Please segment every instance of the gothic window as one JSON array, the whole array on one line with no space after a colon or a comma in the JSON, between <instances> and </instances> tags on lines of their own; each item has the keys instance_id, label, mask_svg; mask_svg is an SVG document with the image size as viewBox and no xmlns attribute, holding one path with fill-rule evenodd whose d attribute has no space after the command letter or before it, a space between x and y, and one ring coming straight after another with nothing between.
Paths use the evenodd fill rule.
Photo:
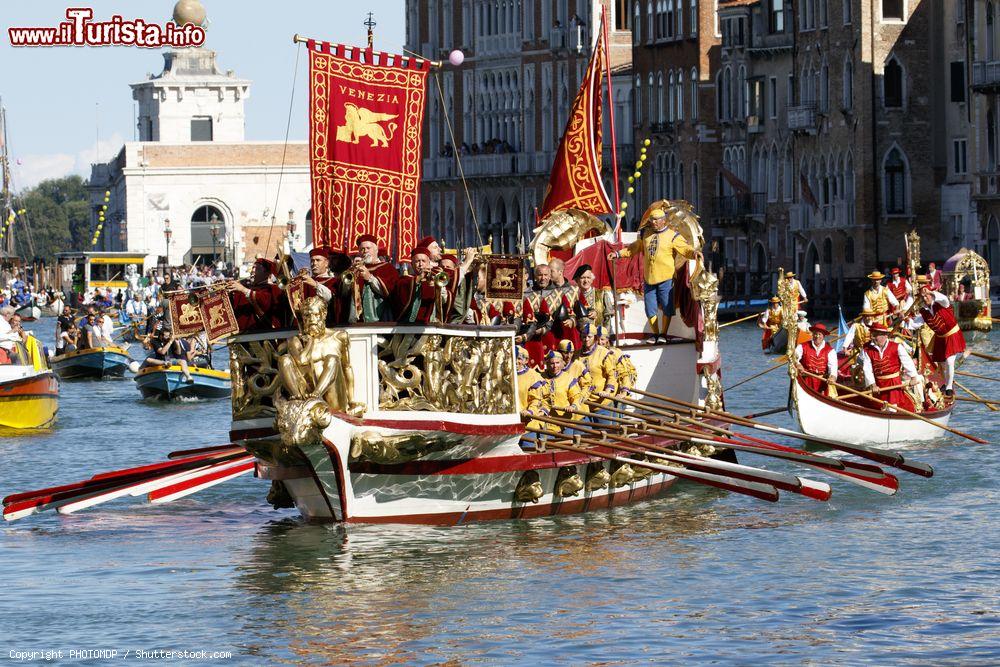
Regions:
<instances>
[{"instance_id":1,"label":"gothic window","mask_svg":"<svg viewBox=\"0 0 1000 667\"><path fill-rule=\"evenodd\" d=\"M904 104L904 72L902 66L894 55L885 65L883 76L883 100L885 108L901 108Z\"/></svg>"},{"instance_id":2,"label":"gothic window","mask_svg":"<svg viewBox=\"0 0 1000 667\"><path fill-rule=\"evenodd\" d=\"M693 122L698 120L698 77L696 68L692 68L690 74L690 84L691 88L690 97L690 117Z\"/></svg>"},{"instance_id":3,"label":"gothic window","mask_svg":"<svg viewBox=\"0 0 1000 667\"><path fill-rule=\"evenodd\" d=\"M822 253L823 263L828 265L832 264L833 258L832 245L832 241L830 237L826 237L823 242Z\"/></svg>"},{"instance_id":4,"label":"gothic window","mask_svg":"<svg viewBox=\"0 0 1000 667\"><path fill-rule=\"evenodd\" d=\"M673 71L671 71L668 76L668 93L667 120L673 122L675 118L676 88L675 76Z\"/></svg>"},{"instance_id":5,"label":"gothic window","mask_svg":"<svg viewBox=\"0 0 1000 667\"><path fill-rule=\"evenodd\" d=\"M844 60L842 108L849 111L853 109L853 64L852 59L848 58Z\"/></svg>"},{"instance_id":6,"label":"gothic window","mask_svg":"<svg viewBox=\"0 0 1000 667\"><path fill-rule=\"evenodd\" d=\"M683 101L684 97L684 74L683 70L678 70L677 73L676 100L676 108L675 117L677 121L682 121L684 116L684 105Z\"/></svg>"},{"instance_id":7,"label":"gothic window","mask_svg":"<svg viewBox=\"0 0 1000 667\"><path fill-rule=\"evenodd\" d=\"M771 34L782 33L784 30L784 0L768 0L768 29Z\"/></svg>"},{"instance_id":8,"label":"gothic window","mask_svg":"<svg viewBox=\"0 0 1000 667\"><path fill-rule=\"evenodd\" d=\"M883 164L883 177L885 213L890 214L905 214L907 210L908 189L907 185L908 177L906 165L901 152L898 148L894 147L887 154Z\"/></svg>"}]
</instances>

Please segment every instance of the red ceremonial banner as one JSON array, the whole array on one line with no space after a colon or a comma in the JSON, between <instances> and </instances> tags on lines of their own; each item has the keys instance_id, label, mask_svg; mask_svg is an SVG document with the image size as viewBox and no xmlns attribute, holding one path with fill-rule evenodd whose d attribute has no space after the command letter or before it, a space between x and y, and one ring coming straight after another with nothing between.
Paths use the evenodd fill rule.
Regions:
<instances>
[{"instance_id":1,"label":"red ceremonial banner","mask_svg":"<svg viewBox=\"0 0 1000 667\"><path fill-rule=\"evenodd\" d=\"M199 309L210 343L225 337L239 332L238 324L227 291L216 291L210 294L203 295L199 302Z\"/></svg>"},{"instance_id":2,"label":"red ceremonial banner","mask_svg":"<svg viewBox=\"0 0 1000 667\"><path fill-rule=\"evenodd\" d=\"M353 249L359 235L371 234L398 260L408 257L418 238L419 186L421 175L421 144L426 80L430 65L429 61L310 40L310 155L314 244Z\"/></svg>"},{"instance_id":3,"label":"red ceremonial banner","mask_svg":"<svg viewBox=\"0 0 1000 667\"><path fill-rule=\"evenodd\" d=\"M551 212L574 208L598 215L613 212L613 206L605 190L601 174L602 166L602 73L605 68L604 36L602 32L598 37L591 60L576 98L563 136L556 154L548 187L542 208L541 218L545 219Z\"/></svg>"},{"instance_id":4,"label":"red ceremonial banner","mask_svg":"<svg viewBox=\"0 0 1000 667\"><path fill-rule=\"evenodd\" d=\"M172 331L175 337L180 338L186 337L200 332L204 327L197 297L194 293L184 292L178 292L168 296L168 312Z\"/></svg>"}]
</instances>

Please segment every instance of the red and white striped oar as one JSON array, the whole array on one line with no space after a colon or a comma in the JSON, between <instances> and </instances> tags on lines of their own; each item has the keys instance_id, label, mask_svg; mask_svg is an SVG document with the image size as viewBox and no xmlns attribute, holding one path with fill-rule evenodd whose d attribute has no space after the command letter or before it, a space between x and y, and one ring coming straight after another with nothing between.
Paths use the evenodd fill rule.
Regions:
<instances>
[{"instance_id":1,"label":"red and white striped oar","mask_svg":"<svg viewBox=\"0 0 1000 667\"><path fill-rule=\"evenodd\" d=\"M185 477L154 489L148 493L148 499L151 504L164 504L192 494L254 471L255 467L255 462L252 455L248 455L230 465L210 468Z\"/></svg>"},{"instance_id":2,"label":"red and white striped oar","mask_svg":"<svg viewBox=\"0 0 1000 667\"><path fill-rule=\"evenodd\" d=\"M5 520L12 521L49 509L69 508L66 513L104 502L129 494L138 495L147 491L135 489L158 488L157 482L179 479L186 474L238 459L245 460L250 457L242 447L230 446L217 451L185 457L169 461L98 474L85 481L10 495L3 499L3 515Z\"/></svg>"},{"instance_id":3,"label":"red and white striped oar","mask_svg":"<svg viewBox=\"0 0 1000 667\"><path fill-rule=\"evenodd\" d=\"M214 463L184 471L166 475L160 475L148 480L128 485L67 502L55 509L61 514L69 514L125 496L134 497L153 492L164 487L184 481L203 474L207 471L229 471L238 467L242 468L240 474L244 474L244 468L249 461L251 471L253 467L253 457L247 454L238 458L218 463Z\"/></svg>"}]
</instances>

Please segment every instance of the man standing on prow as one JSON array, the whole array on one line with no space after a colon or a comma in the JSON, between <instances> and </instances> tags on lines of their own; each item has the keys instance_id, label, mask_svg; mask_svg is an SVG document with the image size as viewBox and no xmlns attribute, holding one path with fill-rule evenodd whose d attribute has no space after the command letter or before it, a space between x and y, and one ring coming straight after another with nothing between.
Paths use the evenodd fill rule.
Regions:
<instances>
[{"instance_id":1,"label":"man standing on prow","mask_svg":"<svg viewBox=\"0 0 1000 667\"><path fill-rule=\"evenodd\" d=\"M350 291L350 300L347 319L348 323L365 322L386 322L393 321L394 317L390 303L390 299L399 277L399 273L393 265L380 259L377 240L373 235L365 234L357 239L359 256L354 259L352 270L354 281Z\"/></svg>"},{"instance_id":2,"label":"man standing on prow","mask_svg":"<svg viewBox=\"0 0 1000 667\"><path fill-rule=\"evenodd\" d=\"M643 226L639 239L621 250L609 254L609 259L627 258L641 252L644 257L643 267L644 281L644 302L651 333L645 342L651 344L659 342L665 343L670 321L675 311L673 281L677 268L677 257L692 260L702 254L691 246L680 233L669 226L664 209L655 208L650 213L649 224Z\"/></svg>"},{"instance_id":3,"label":"man standing on prow","mask_svg":"<svg viewBox=\"0 0 1000 667\"><path fill-rule=\"evenodd\" d=\"M924 323L934 332L934 338L930 353L931 358L943 373L945 380L944 390L947 397L954 396L953 386L956 360L959 354L966 353L966 343L962 332L958 325L954 310L948 298L942 293L932 289L930 279L925 276L918 277L919 295L921 303L920 317L914 319L911 326L916 327Z\"/></svg>"}]
</instances>

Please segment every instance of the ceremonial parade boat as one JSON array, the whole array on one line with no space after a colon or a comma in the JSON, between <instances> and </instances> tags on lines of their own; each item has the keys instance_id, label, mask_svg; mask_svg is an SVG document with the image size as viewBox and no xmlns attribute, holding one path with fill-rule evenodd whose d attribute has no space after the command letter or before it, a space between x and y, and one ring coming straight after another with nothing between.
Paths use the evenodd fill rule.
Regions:
<instances>
[{"instance_id":1,"label":"ceremonial parade boat","mask_svg":"<svg viewBox=\"0 0 1000 667\"><path fill-rule=\"evenodd\" d=\"M54 422L58 408L59 385L57 379L47 364L41 344L34 337L29 337L25 343L17 342L8 354L12 363L0 364L0 427L23 429L45 428Z\"/></svg>"},{"instance_id":2,"label":"ceremonial parade boat","mask_svg":"<svg viewBox=\"0 0 1000 667\"><path fill-rule=\"evenodd\" d=\"M189 367L190 380L186 379L182 368L176 364L169 366L149 366L138 371L135 378L136 385L144 398L167 400L178 398L218 399L229 397L232 392L229 372L197 367Z\"/></svg>"},{"instance_id":3,"label":"ceremonial parade boat","mask_svg":"<svg viewBox=\"0 0 1000 667\"><path fill-rule=\"evenodd\" d=\"M73 351L52 357L51 362L52 367L61 379L101 379L109 377L122 377L132 362L127 350L119 347L99 347Z\"/></svg>"},{"instance_id":4,"label":"ceremonial parade boat","mask_svg":"<svg viewBox=\"0 0 1000 667\"><path fill-rule=\"evenodd\" d=\"M229 335L232 414L229 444L171 453L165 462L96 475L82 482L10 495L3 502L4 519L15 520L50 508L66 514L123 496L147 495L151 502L166 502L250 472L272 482L268 500L275 507L295 507L309 521L444 524L568 514L629 504L662 495L681 479L774 502L783 490L823 502L831 496L829 484L736 463L735 452L784 459L888 495L896 492L899 480L876 465L810 453L736 431L736 426L806 439L806 434L778 428L724 411L717 321L718 279L702 265L702 232L689 203L655 201L638 222L644 236L631 238L594 217L608 212L624 218L626 204L610 203L601 176L601 75L610 83L605 17L557 155L532 247L538 269L557 251L573 255L564 267L602 274L579 318L596 318L602 309L617 342L594 343L591 352L615 380L586 391L558 370L562 355L575 352L568 336L605 337L595 323L577 329L566 310L577 306L542 280L526 293L523 256L481 256L482 267L467 275L478 299L455 324L434 317L459 272L427 272L433 240L416 246L424 94L431 61L304 39L310 56L310 129L314 250L321 265L330 249L380 244L420 272L398 278L404 299L395 319L341 319L328 328L336 283L358 286L360 272L350 284L320 273L309 294L300 276L274 285L266 276L280 274L276 262L258 258L251 286L233 285L231 297L210 290L169 299L174 336L204 328L211 342ZM642 289L655 253L666 252L677 316L649 317L636 291ZM531 318L565 327L545 352L552 375L521 387L530 354L514 345L517 337L536 340ZM844 452L928 478L934 471L893 451L830 442ZM563 403L557 393L573 393L575 398ZM583 296L589 288L564 284ZM363 298L347 305L363 312Z\"/></svg>"}]
</instances>

